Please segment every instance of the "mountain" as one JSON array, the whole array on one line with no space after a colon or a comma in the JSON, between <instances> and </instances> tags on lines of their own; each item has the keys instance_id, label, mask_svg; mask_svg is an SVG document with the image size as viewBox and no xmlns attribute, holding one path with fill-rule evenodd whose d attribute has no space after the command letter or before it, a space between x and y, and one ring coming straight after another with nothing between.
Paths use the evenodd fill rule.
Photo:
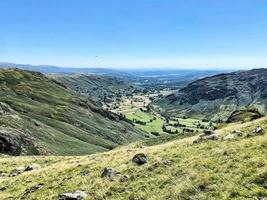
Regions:
<instances>
[{"instance_id":1,"label":"mountain","mask_svg":"<svg viewBox=\"0 0 267 200\"><path fill-rule=\"evenodd\" d=\"M81 97L70 90L63 84L47 77L41 73L16 69L0 69L0 152L16 155L27 154L37 154L74 155L87 154L102 151L110 150L118 145L144 138L146 134L125 121L119 116L103 110L97 106L87 98Z\"/></svg>"},{"instance_id":2,"label":"mountain","mask_svg":"<svg viewBox=\"0 0 267 200\"><path fill-rule=\"evenodd\" d=\"M198 136L173 141L153 146L144 146L142 141L118 148L108 152L84 156L54 157L56 156L38 157L34 156L18 157L0 156L0 170L2 174L0 181L0 199L26 199L31 200L40 199L44 200L59 199L60 194L82 191L89 196L85 199L126 200L161 200L165 199L174 200L205 200L209 199L214 200L246 199L265 200L267 196L267 117L255 121L231 126L215 131L219 138L218 140L207 140L199 143L195 143ZM39 165L38 169L28 170L16 176L15 172L18 167L27 167L31 162ZM131 161L138 154L144 154L148 158L147 163L140 166ZM264 130L258 134L252 131L258 126Z\"/></svg>"},{"instance_id":3,"label":"mountain","mask_svg":"<svg viewBox=\"0 0 267 200\"><path fill-rule=\"evenodd\" d=\"M118 69L100 68L72 67L74 68L52 66L48 65L40 65L18 64L4 62L0 62L0 68L19 68L19 69L35 71L47 74L61 74L67 75L74 74L93 75L91 74L98 75L111 76L123 80L128 83L140 86L147 88L158 89L163 89L167 87L175 89L185 85L194 80L208 76L214 75L220 73L228 71L226 70L195 70L173 69L167 69L163 68L155 69L132 69L122 68Z\"/></svg>"},{"instance_id":4,"label":"mountain","mask_svg":"<svg viewBox=\"0 0 267 200\"><path fill-rule=\"evenodd\" d=\"M180 115L197 118L225 121L236 111L243 111L239 113L245 114L243 112L259 112L262 114L266 114L267 110L266 106L267 104L267 69L252 69L254 70L243 71L239 71L231 73L225 73L197 80L192 82L178 91L177 93L161 98L155 103L162 108L162 111L171 115Z\"/></svg>"},{"instance_id":5,"label":"mountain","mask_svg":"<svg viewBox=\"0 0 267 200\"><path fill-rule=\"evenodd\" d=\"M133 93L133 91L137 90L137 87L133 86L127 82L121 79L114 77L110 76L98 75L91 75L75 74L73 75L53 75L52 77L57 80L61 82L73 90L80 94L88 97L93 100L97 103L101 105L104 103L107 103L113 101L113 99L122 97L123 96L128 95Z\"/></svg>"},{"instance_id":6,"label":"mountain","mask_svg":"<svg viewBox=\"0 0 267 200\"><path fill-rule=\"evenodd\" d=\"M47 74L71 74L75 73L84 74L116 74L118 73L117 70L110 69L106 68L90 68L72 67L74 68L66 67L61 67L50 65L39 65L21 64L4 62L0 62L0 68L16 68L20 69L25 70L35 71Z\"/></svg>"}]
</instances>

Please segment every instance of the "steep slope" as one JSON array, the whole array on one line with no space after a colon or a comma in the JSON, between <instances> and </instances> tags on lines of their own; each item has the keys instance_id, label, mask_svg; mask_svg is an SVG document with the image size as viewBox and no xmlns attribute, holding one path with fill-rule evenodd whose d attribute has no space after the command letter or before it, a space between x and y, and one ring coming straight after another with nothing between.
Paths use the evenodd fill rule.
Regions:
<instances>
[{"instance_id":1,"label":"steep slope","mask_svg":"<svg viewBox=\"0 0 267 200\"><path fill-rule=\"evenodd\" d=\"M265 115L267 111L266 105L267 101L267 69L253 69L255 70L232 72L234 73L222 74L198 80L191 83L187 86L181 89L177 94L173 94L158 100L156 104L163 108L163 112L166 112L170 114L178 114L193 117L217 120L226 121L232 113L238 110L254 109Z\"/></svg>"},{"instance_id":2,"label":"steep slope","mask_svg":"<svg viewBox=\"0 0 267 200\"><path fill-rule=\"evenodd\" d=\"M20 70L16 69L0 69L0 152L18 155L23 154L46 154L75 155L92 153L111 149L120 144L127 143L139 139L144 138L145 134L124 121L118 116L105 111L91 103L90 101L78 96L61 84L44 76L40 73Z\"/></svg>"},{"instance_id":3,"label":"steep slope","mask_svg":"<svg viewBox=\"0 0 267 200\"><path fill-rule=\"evenodd\" d=\"M77 74L75 75L53 75L53 77L66 85L70 88L82 95L90 97L91 99L100 104L103 103L111 102L113 99L121 97L124 95L131 94L136 88L127 83L126 82L115 77L95 75L87 75Z\"/></svg>"},{"instance_id":4,"label":"steep slope","mask_svg":"<svg viewBox=\"0 0 267 200\"><path fill-rule=\"evenodd\" d=\"M180 200L206 200L253 199L262 200L267 197L267 127L267 117L243 124L233 125L217 131L220 136L226 136L234 130L238 130L243 134L235 138L225 140L221 139L214 141L210 140L199 143L193 143L197 136L154 146L140 148L140 142L119 148L106 153L101 153L88 156L72 157L8 157L4 156L0 158L0 171L8 175L14 168L27 165L32 162L40 164L42 168L24 173L15 177L5 177L0 180L0 199L18 199L23 198L30 199L58 199L58 194L80 190L89 192L88 199L110 199L123 200L127 199L150 200L175 199ZM130 160L138 153L145 153L148 157L148 162L140 167ZM121 174L113 174L113 178L100 177L105 167L111 167ZM257 135L252 131L258 126L262 126L263 132ZM42 189L33 189L40 185Z\"/></svg>"}]
</instances>

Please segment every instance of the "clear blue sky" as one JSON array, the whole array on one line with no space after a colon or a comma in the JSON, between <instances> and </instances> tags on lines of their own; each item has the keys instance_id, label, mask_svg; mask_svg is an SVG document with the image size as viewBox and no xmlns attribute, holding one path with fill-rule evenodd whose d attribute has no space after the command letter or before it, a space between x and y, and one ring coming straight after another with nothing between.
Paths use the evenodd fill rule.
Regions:
<instances>
[{"instance_id":1,"label":"clear blue sky","mask_svg":"<svg viewBox=\"0 0 267 200\"><path fill-rule=\"evenodd\" d=\"M267 0L262 0L0 0L0 11L0 61L21 63L40 64L49 64L76 67L80 66L95 67L127 67L131 68L150 67L204 68L215 67L236 68L267 67Z\"/></svg>"}]
</instances>

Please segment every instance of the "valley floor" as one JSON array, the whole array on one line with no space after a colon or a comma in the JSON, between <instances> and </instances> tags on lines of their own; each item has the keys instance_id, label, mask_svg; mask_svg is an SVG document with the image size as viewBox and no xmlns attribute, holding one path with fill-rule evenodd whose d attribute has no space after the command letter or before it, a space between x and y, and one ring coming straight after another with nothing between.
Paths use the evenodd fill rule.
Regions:
<instances>
[{"instance_id":1,"label":"valley floor","mask_svg":"<svg viewBox=\"0 0 267 200\"><path fill-rule=\"evenodd\" d=\"M153 146L141 146L144 144L139 142L118 148L109 152L101 153L85 156L54 157L52 156L18 157L0 156L0 173L4 176L0 180L0 199L29 199L33 200L40 199L45 200L58 199L58 194L80 190L89 192L88 199L148 200L179 199L205 200L210 199L246 199L265 200L267 196L267 117L251 122L231 126L215 131L220 135L220 139L213 141L209 140L198 143L193 143L199 136L177 140ZM14 177L9 177L8 174L17 167L24 166L32 163L38 163L41 168L26 172ZM148 163L139 166L132 162L132 157L138 153L145 153L148 157ZM121 173L111 178L102 178L101 175L105 167L110 167ZM228 140L222 140L223 136L230 134L234 130L242 131L242 136ZM256 135L252 132L258 125L264 129L263 134ZM35 187L39 184L43 187Z\"/></svg>"}]
</instances>

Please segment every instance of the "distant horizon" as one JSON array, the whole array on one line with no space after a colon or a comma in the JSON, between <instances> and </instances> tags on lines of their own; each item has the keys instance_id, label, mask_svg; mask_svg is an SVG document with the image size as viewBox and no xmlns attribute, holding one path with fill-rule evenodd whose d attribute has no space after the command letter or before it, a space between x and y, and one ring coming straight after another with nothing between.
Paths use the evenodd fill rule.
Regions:
<instances>
[{"instance_id":1,"label":"distant horizon","mask_svg":"<svg viewBox=\"0 0 267 200\"><path fill-rule=\"evenodd\" d=\"M81 66L75 65L77 66L63 66L51 64L38 64L24 63L8 62L4 61L0 61L0 67L2 63L4 65L20 65L24 66L41 67L52 67L61 68L80 69L99 69L118 70L126 71L129 70L154 70L198 70L203 71L201 70L210 71L228 71L247 70L263 68L267 68L267 67L253 67L253 66L248 68L236 67L190 67L191 68L185 67L139 67L125 68L123 69L119 67L99 67Z\"/></svg>"},{"instance_id":2,"label":"distant horizon","mask_svg":"<svg viewBox=\"0 0 267 200\"><path fill-rule=\"evenodd\" d=\"M18 63L30 63L34 65L42 65L42 63L64 67L86 66L92 68L127 68L131 69L144 68L162 68L167 66L168 68L205 69L213 68L218 69L246 69L267 67L267 2L260 0L238 0L234 1L226 0L217 1L209 0L189 0L185 1L179 0L174 1L170 0L137 0L133 1L115 0L111 1L101 0L73 0L65 1L43 0L12 0L0 2L0 22L2 26L0 34L0 60Z\"/></svg>"}]
</instances>

